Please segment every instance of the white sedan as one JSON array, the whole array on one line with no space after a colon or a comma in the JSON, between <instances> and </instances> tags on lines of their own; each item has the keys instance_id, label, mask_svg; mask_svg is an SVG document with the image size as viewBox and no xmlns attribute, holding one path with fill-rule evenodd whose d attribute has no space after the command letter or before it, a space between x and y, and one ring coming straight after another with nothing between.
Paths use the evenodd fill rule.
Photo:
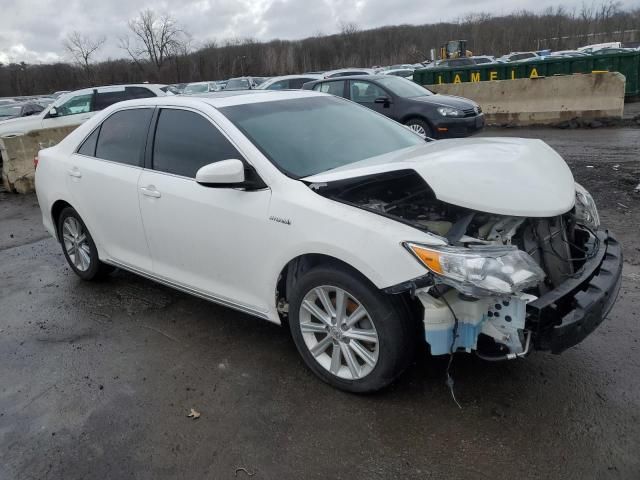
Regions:
<instances>
[{"instance_id":1,"label":"white sedan","mask_svg":"<svg viewBox=\"0 0 640 480\"><path fill-rule=\"evenodd\" d=\"M45 227L60 242L69 265L80 278L93 281L117 267L278 324L287 319L297 348L310 369L329 384L353 392L374 391L392 382L412 360L416 346L426 341L433 355L451 355L460 349L493 361L521 357L533 349L560 352L584 339L604 318L615 301L620 282L622 257L619 245L609 232L600 228L598 214L590 194L575 183L567 165L549 146L537 140L484 138L428 142L395 121L341 98L309 91L222 92L208 97L162 97L119 103L94 116L56 146L40 151L36 176L37 192Z\"/></svg>"}]
</instances>

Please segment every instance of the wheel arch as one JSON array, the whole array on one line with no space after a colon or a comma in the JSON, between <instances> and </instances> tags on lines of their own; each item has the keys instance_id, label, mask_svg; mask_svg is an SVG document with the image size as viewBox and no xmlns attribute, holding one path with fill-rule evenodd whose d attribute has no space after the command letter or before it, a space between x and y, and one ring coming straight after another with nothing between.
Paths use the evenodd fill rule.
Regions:
<instances>
[{"instance_id":1,"label":"wheel arch","mask_svg":"<svg viewBox=\"0 0 640 480\"><path fill-rule=\"evenodd\" d=\"M361 271L347 262L331 255L316 253L305 253L297 256L288 261L281 269L277 279L275 295L276 309L282 321L282 302L288 303L288 296L296 280L307 271L320 265L334 265L347 270L356 275L375 289L380 289L370 278ZM405 292L400 294L395 295L404 305L407 308L410 315L414 315L417 311L418 303Z\"/></svg>"},{"instance_id":2,"label":"wheel arch","mask_svg":"<svg viewBox=\"0 0 640 480\"><path fill-rule=\"evenodd\" d=\"M58 223L61 212L66 208L69 207L73 208L73 206L65 200L60 199L55 201L52 205L50 213L57 239L59 240Z\"/></svg>"},{"instance_id":3,"label":"wheel arch","mask_svg":"<svg viewBox=\"0 0 640 480\"><path fill-rule=\"evenodd\" d=\"M298 277L314 267L321 265L334 265L348 270L357 275L370 284L373 288L377 288L372 280L359 270L348 263L336 257L330 255L318 253L305 253L297 256L288 261L282 268L279 273L276 284L276 304L282 299L288 300L288 294Z\"/></svg>"}]
</instances>

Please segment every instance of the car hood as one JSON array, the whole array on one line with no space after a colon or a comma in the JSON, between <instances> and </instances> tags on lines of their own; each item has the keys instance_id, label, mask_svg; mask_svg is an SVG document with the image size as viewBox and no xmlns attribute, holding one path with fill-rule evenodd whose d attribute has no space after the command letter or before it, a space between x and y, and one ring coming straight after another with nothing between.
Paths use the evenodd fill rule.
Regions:
<instances>
[{"instance_id":1,"label":"car hood","mask_svg":"<svg viewBox=\"0 0 640 480\"><path fill-rule=\"evenodd\" d=\"M6 120L0 123L0 137L7 135L20 134L40 126L43 116L42 114L38 115L34 115L26 117L19 117Z\"/></svg>"},{"instance_id":2,"label":"car hood","mask_svg":"<svg viewBox=\"0 0 640 480\"><path fill-rule=\"evenodd\" d=\"M412 100L439 106L450 107L460 109L469 108L478 104L466 98L448 95L435 94L433 95L429 95L417 97L411 97Z\"/></svg>"},{"instance_id":3,"label":"car hood","mask_svg":"<svg viewBox=\"0 0 640 480\"><path fill-rule=\"evenodd\" d=\"M478 138L472 139L440 140L371 158L304 178L305 182L319 186L335 181L399 170L414 170L423 178L433 191L437 199L455 205L493 214L532 217L551 217L566 213L574 206L575 188L573 176L565 161L550 147L540 140L513 138Z\"/></svg>"}]
</instances>

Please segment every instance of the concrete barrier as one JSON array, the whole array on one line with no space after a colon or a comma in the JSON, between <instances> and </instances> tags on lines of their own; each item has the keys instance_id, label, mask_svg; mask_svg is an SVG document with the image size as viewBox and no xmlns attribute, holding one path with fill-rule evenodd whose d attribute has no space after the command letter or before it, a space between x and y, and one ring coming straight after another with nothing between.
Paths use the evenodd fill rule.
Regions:
<instances>
[{"instance_id":1,"label":"concrete barrier","mask_svg":"<svg viewBox=\"0 0 640 480\"><path fill-rule=\"evenodd\" d=\"M37 130L32 131L20 136L6 137L0 138L0 153L2 157L2 183L8 192L28 193L35 190L34 174L35 174L33 160L39 150L56 144L78 126L63 127Z\"/></svg>"},{"instance_id":2,"label":"concrete barrier","mask_svg":"<svg viewBox=\"0 0 640 480\"><path fill-rule=\"evenodd\" d=\"M625 78L622 74L614 72L582 74L509 80L503 80L449 84L424 85L435 93L460 96L474 100L482 107L488 124L521 126L534 125L552 125L576 119L622 118L624 106Z\"/></svg>"}]
</instances>

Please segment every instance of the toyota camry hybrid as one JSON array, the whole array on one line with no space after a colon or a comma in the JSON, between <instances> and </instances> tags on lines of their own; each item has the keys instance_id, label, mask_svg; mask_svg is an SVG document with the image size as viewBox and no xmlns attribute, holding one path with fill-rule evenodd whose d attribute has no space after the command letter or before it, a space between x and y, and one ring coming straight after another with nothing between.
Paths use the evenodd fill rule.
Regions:
<instances>
[{"instance_id":1,"label":"toyota camry hybrid","mask_svg":"<svg viewBox=\"0 0 640 480\"><path fill-rule=\"evenodd\" d=\"M616 299L621 280L622 252L614 236L602 226L592 196L575 181L565 161L539 139L485 138L430 141L381 114L341 98L311 91L223 92L201 97L160 97L120 102L97 114L55 146L39 152L36 174L37 193L46 229L59 241L70 267L84 280L94 280L116 267L289 328L304 362L321 379L339 388L357 393L378 390L393 381L413 359L417 346L425 341L433 356L465 351L489 360L510 360L537 350L559 353L583 340L603 321Z\"/></svg>"}]
</instances>

